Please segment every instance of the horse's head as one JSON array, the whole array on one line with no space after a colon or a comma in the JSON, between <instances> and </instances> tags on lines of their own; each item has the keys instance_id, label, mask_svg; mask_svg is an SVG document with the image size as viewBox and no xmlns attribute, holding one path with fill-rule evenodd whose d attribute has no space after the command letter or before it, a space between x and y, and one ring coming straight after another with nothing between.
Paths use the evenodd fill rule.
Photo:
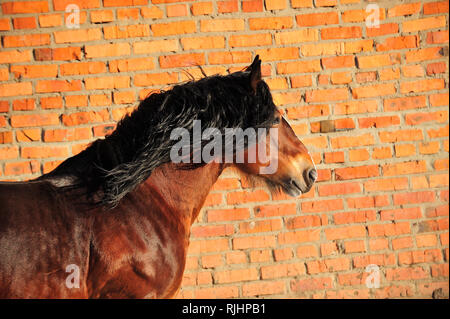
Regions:
<instances>
[{"instance_id":1,"label":"horse's head","mask_svg":"<svg viewBox=\"0 0 450 319\"><path fill-rule=\"evenodd\" d=\"M274 105L271 95L269 94L270 98L256 99L260 101L263 100L267 103L271 103L275 113L274 119L270 129L262 139L259 139L257 143L244 150L244 157L246 160L242 163L235 163L234 165L252 179L262 179L271 188L280 189L290 195L295 197L300 195L309 191L317 178L317 172L313 161L307 149L301 141L299 140L291 127ZM268 86L261 78L261 62L257 56L248 70L249 71L248 80L255 95L263 94L267 95ZM251 154L257 154L256 160L250 161Z\"/></svg>"}]
</instances>

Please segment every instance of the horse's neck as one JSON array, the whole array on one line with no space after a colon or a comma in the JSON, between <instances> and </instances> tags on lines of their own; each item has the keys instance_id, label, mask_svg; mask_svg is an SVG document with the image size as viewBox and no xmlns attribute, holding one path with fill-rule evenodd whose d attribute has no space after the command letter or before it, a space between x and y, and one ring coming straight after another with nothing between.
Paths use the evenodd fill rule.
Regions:
<instances>
[{"instance_id":1,"label":"horse's neck","mask_svg":"<svg viewBox=\"0 0 450 319\"><path fill-rule=\"evenodd\" d=\"M154 170L151 176L143 183L143 187L152 189L162 195L167 205L181 214L180 218L188 218L192 224L196 219L212 187L219 177L223 170L223 165L213 162L202 167L187 170L176 168L175 164L169 163L161 166Z\"/></svg>"}]
</instances>

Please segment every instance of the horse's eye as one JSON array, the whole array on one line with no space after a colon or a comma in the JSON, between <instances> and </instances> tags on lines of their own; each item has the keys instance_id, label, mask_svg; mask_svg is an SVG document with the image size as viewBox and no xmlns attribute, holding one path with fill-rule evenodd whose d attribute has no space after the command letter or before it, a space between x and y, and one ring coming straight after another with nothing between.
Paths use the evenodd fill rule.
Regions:
<instances>
[{"instance_id":1,"label":"horse's eye","mask_svg":"<svg viewBox=\"0 0 450 319\"><path fill-rule=\"evenodd\" d=\"M281 120L281 117L276 117L273 122L273 125L277 125L280 124Z\"/></svg>"}]
</instances>

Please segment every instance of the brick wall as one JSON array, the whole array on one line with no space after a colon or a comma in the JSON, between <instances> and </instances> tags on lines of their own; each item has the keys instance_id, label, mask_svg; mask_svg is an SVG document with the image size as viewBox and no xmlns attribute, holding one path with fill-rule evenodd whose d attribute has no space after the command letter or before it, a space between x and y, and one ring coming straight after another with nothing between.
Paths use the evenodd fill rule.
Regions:
<instances>
[{"instance_id":1,"label":"brick wall","mask_svg":"<svg viewBox=\"0 0 450 319\"><path fill-rule=\"evenodd\" d=\"M263 72L272 90L276 103L285 113L296 132L312 153L319 171L319 182L298 201L282 195L272 196L263 188L252 189L231 171L226 171L214 187L198 220L192 228L190 252L180 296L185 298L234 297L376 298L449 296L448 174L448 1L280 0L209 1L205 0L90 0L10 1L1 1L0 32L2 40L0 52L0 180L26 180L51 170L64 159L81 151L89 142L110 132L118 120L149 92L188 79L183 69L198 77L201 73L194 65L199 64L210 74L239 70L250 63L256 53L263 59ZM65 21L72 21L65 7L74 3L80 7L80 29L69 29ZM368 264L379 265L381 288L367 288ZM367 27L366 18L377 10L366 12L367 4L379 4L380 28Z\"/></svg>"}]
</instances>

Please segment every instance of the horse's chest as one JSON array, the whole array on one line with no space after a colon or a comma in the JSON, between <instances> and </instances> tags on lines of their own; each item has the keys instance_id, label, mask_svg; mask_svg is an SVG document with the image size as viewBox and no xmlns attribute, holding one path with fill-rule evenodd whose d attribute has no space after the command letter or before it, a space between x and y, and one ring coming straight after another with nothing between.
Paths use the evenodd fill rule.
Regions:
<instances>
[{"instance_id":1,"label":"horse's chest","mask_svg":"<svg viewBox=\"0 0 450 319\"><path fill-rule=\"evenodd\" d=\"M187 246L186 235L181 231L175 231L169 227L163 227L154 223L143 223L130 227L121 227L107 236L101 238L101 247L103 263L106 266L110 285L105 285L117 290L119 285L125 285L129 296L141 298L162 298L172 296L179 287L181 283L186 257Z\"/></svg>"}]
</instances>

